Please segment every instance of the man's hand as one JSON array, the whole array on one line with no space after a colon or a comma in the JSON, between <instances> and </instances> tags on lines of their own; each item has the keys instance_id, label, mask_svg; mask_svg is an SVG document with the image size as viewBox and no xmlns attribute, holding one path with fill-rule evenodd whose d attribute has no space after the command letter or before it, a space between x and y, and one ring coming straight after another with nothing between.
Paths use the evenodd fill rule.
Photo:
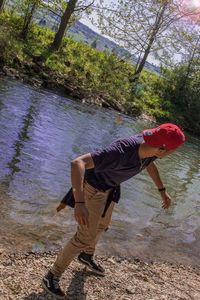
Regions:
<instances>
[{"instance_id":1,"label":"man's hand","mask_svg":"<svg viewBox=\"0 0 200 300\"><path fill-rule=\"evenodd\" d=\"M87 209L84 203L76 203L75 205L74 214L75 218L79 225L84 225L88 226L88 220L89 214Z\"/></svg>"},{"instance_id":2,"label":"man's hand","mask_svg":"<svg viewBox=\"0 0 200 300\"><path fill-rule=\"evenodd\" d=\"M162 200L163 205L161 206L165 209L168 209L170 207L171 203L171 199L169 195L164 191L162 192L160 192Z\"/></svg>"},{"instance_id":3,"label":"man's hand","mask_svg":"<svg viewBox=\"0 0 200 300\"><path fill-rule=\"evenodd\" d=\"M66 207L66 204L61 202L56 209L57 211L58 212Z\"/></svg>"}]
</instances>

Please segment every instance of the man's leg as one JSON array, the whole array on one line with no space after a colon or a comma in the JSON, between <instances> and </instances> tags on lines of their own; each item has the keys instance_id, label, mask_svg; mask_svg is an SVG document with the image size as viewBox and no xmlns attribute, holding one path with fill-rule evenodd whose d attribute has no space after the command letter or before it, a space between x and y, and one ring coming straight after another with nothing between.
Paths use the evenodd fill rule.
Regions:
<instances>
[{"instance_id":1,"label":"man's leg","mask_svg":"<svg viewBox=\"0 0 200 300\"><path fill-rule=\"evenodd\" d=\"M113 202L112 201L107 211L105 216L102 218L100 220L98 228L97 233L95 240L92 241L89 247L86 248L78 257L79 262L80 262L87 266L94 272L100 275L104 275L105 273L105 271L103 267L95 261L94 256L95 249L98 242L102 233L102 232L107 230L110 223L113 210L115 203Z\"/></svg>"},{"instance_id":2,"label":"man's leg","mask_svg":"<svg viewBox=\"0 0 200 300\"><path fill-rule=\"evenodd\" d=\"M101 216L104 210L109 192L101 192L91 186L87 182L84 185L84 192L85 204L88 210L89 214L89 223L88 227L83 225L77 227L77 231L73 238L67 243L63 249L58 255L56 260L52 268L43 279L42 284L46 291L47 291L58 299L64 299L65 295L63 291L60 288L59 284L59 280L62 274L73 259L74 257L90 245L95 240Z\"/></svg>"},{"instance_id":3,"label":"man's leg","mask_svg":"<svg viewBox=\"0 0 200 300\"><path fill-rule=\"evenodd\" d=\"M84 252L88 254L94 254L96 246L103 232L105 232L108 228L111 221L112 214L115 204L115 202L111 202L111 203L107 211L106 210L106 214L103 218L101 217L98 228L96 238L90 245L90 246L85 249Z\"/></svg>"},{"instance_id":4,"label":"man's leg","mask_svg":"<svg viewBox=\"0 0 200 300\"><path fill-rule=\"evenodd\" d=\"M76 233L71 240L67 243L63 249L59 254L51 270L54 275L60 277L67 267L71 262L74 258L77 255L92 244L93 244L96 238L97 232L101 218L101 216L104 210L109 192L101 192L91 186L86 182L84 186L85 200L85 204L88 210L89 214L89 226L83 225L79 225Z\"/></svg>"}]
</instances>

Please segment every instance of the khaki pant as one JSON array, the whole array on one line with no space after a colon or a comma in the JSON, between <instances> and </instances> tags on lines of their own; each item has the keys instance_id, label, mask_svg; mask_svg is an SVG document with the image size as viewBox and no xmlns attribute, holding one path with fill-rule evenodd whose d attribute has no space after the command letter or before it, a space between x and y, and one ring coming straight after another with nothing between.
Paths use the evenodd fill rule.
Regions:
<instances>
[{"instance_id":1,"label":"khaki pant","mask_svg":"<svg viewBox=\"0 0 200 300\"><path fill-rule=\"evenodd\" d=\"M82 225L78 225L76 234L72 238L65 246L58 255L56 260L51 270L54 275L60 277L65 270L69 265L76 255L83 251L89 254L93 254L95 250L95 247L100 237L101 233L107 229L109 225L111 218L114 205L112 201L109 207L104 218L101 217L103 213L106 203L108 195L110 190L103 192L96 189L90 185L86 182L84 185L85 204L88 210L89 214L89 226Z\"/></svg>"}]
</instances>

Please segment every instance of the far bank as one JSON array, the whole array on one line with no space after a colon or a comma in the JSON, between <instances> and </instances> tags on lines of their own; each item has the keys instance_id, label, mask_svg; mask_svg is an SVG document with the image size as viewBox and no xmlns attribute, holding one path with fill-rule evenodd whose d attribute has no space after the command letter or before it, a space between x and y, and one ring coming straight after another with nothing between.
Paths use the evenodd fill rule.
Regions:
<instances>
[{"instance_id":1,"label":"far bank","mask_svg":"<svg viewBox=\"0 0 200 300\"><path fill-rule=\"evenodd\" d=\"M194 77L192 82L188 82L187 92L180 94L180 82L183 82L182 75L182 69L166 70L159 76L146 70L142 72L140 78L135 82L132 77L134 73L134 66L113 54L106 51L102 52L87 45L76 41L70 38L65 38L59 51L53 53L48 50L48 46L51 42L55 33L47 28L33 25L26 40L22 40L19 35L23 20L19 17L5 13L0 14L0 69L2 74L21 79L25 82L31 85L60 90L67 95L86 103L100 105L98 106L109 107L132 116L139 116L144 114L159 122L166 122L168 121L179 124L187 131L195 135L199 136L200 129L199 118L200 111L198 97L198 76Z\"/></svg>"}]
</instances>

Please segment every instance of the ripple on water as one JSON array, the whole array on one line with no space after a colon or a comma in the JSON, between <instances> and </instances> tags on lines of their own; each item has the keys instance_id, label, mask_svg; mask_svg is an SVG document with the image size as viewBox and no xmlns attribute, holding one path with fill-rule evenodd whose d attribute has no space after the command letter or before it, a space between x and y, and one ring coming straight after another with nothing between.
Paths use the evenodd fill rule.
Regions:
<instances>
[{"instance_id":1,"label":"ripple on water","mask_svg":"<svg viewBox=\"0 0 200 300\"><path fill-rule=\"evenodd\" d=\"M0 80L0 143L1 147L0 158L0 166L1 218L0 223L1 231L5 236L4 242L13 241L17 247L43 250L52 246L59 245L75 231L75 225L73 211L69 209L59 214L55 211L57 204L64 195L70 186L70 161L77 156L108 144L115 139L134 134L152 125L145 121L138 121L121 114L119 123L119 112L84 105L45 90L37 90L15 81ZM157 190L145 172L127 182L122 185L122 197L113 214L113 224L102 241L100 248L102 252L115 252L138 256L142 255L148 257L163 259L167 258L200 262L198 251L200 244L200 225L199 220L200 208L200 158L199 154L200 144L198 140L188 137L187 143L171 156L157 162L161 175L166 186L173 199L173 204L169 211L163 211Z\"/></svg>"}]
</instances>

